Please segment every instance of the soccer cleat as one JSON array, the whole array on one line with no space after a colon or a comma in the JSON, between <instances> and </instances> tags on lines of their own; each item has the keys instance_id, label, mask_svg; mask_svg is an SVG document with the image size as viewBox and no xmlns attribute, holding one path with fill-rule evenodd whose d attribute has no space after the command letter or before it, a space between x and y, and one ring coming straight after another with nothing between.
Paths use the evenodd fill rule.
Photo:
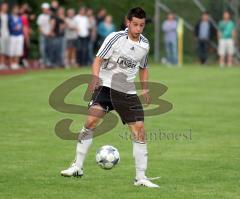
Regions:
<instances>
[{"instance_id":1,"label":"soccer cleat","mask_svg":"<svg viewBox=\"0 0 240 199\"><path fill-rule=\"evenodd\" d=\"M136 186L143 186L151 188L159 188L160 186L151 182L150 179L154 180L160 178L158 177L156 178L149 178L135 179L134 184Z\"/></svg>"},{"instance_id":2,"label":"soccer cleat","mask_svg":"<svg viewBox=\"0 0 240 199\"><path fill-rule=\"evenodd\" d=\"M83 175L83 169L78 169L80 168L76 166L74 162L68 169L61 171L61 175L67 177L73 177L71 176L76 177L82 177Z\"/></svg>"}]
</instances>

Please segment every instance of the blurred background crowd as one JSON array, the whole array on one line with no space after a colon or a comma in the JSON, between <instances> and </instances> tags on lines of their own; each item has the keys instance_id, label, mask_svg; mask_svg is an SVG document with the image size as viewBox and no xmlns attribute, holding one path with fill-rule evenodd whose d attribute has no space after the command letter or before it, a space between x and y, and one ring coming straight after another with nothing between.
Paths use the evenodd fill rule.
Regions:
<instances>
[{"instance_id":1,"label":"blurred background crowd","mask_svg":"<svg viewBox=\"0 0 240 199\"><path fill-rule=\"evenodd\" d=\"M115 19L113 23L113 18L103 6L96 9L89 7L82 6L74 7L68 7L61 5L60 1L53 0L49 2L42 2L39 9L40 13L34 13L28 3L16 4L9 4L8 1L2 1L0 9L0 70L16 70L22 68L64 68L90 66L97 50L100 46L105 38L112 32L126 29L126 21L123 14L121 19ZM232 19L232 13L227 10L223 10L221 14L222 19L215 22L209 13L205 11L198 15L199 21L196 20L191 34L194 35L194 41L185 41L185 49L190 49L191 43L195 42L197 47L195 53L199 59L199 63L204 65L209 63L209 54L214 53L218 56L218 62L221 67L227 66L231 67L234 63L234 55L239 51L236 45L238 36L237 31L237 25ZM178 45L179 40L178 36L179 22L180 17L173 12L169 11L161 20L161 35L163 32L163 37L162 41L165 53L161 53L162 63L168 66L174 66L179 65L179 54ZM154 16L147 18L147 24L154 25ZM33 60L29 54L34 51L38 52ZM153 45L152 34L145 34L150 40ZM32 50L31 46L33 42L38 49ZM38 38L35 42L31 37L36 37L36 34ZM217 43L214 50L213 42ZM119 25L114 25L117 20Z\"/></svg>"},{"instance_id":2,"label":"blurred background crowd","mask_svg":"<svg viewBox=\"0 0 240 199\"><path fill-rule=\"evenodd\" d=\"M42 12L37 16L29 13L31 9L28 4L18 5L13 5L10 10L8 2L3 2L1 5L0 18L1 16L1 32L0 41L1 45L0 52L1 56L0 63L0 69L18 69L21 67L31 67L28 59L30 40L32 34L31 23L37 23L39 34L39 51L40 57L39 61L40 67L45 68L80 66L87 66L92 64L95 50L101 45L107 35L116 30L115 26L112 21L112 16L108 14L105 8L102 8L95 14L92 8L83 7L83 6L78 9L70 8L66 9L60 5L58 1L52 1L51 4L47 3L42 3L41 8Z\"/></svg>"}]
</instances>

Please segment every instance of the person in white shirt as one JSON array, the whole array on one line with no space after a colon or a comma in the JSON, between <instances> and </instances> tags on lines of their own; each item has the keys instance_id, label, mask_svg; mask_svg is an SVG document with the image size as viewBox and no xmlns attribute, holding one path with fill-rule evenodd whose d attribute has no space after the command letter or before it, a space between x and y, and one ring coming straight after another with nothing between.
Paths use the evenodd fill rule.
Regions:
<instances>
[{"instance_id":1,"label":"person in white shirt","mask_svg":"<svg viewBox=\"0 0 240 199\"><path fill-rule=\"evenodd\" d=\"M97 30L96 23L96 19L94 15L93 9L92 8L88 8L86 14L87 12L87 16L89 20L89 27L90 33L88 49L89 50L88 55L88 64L91 65L93 61L94 55L94 45L96 41L97 37Z\"/></svg>"},{"instance_id":2,"label":"person in white shirt","mask_svg":"<svg viewBox=\"0 0 240 199\"><path fill-rule=\"evenodd\" d=\"M67 65L74 65L76 61L76 48L77 36L77 32L74 19L75 15L75 10L71 8L67 10L66 25L66 34L65 34L67 45Z\"/></svg>"},{"instance_id":3,"label":"person in white shirt","mask_svg":"<svg viewBox=\"0 0 240 199\"><path fill-rule=\"evenodd\" d=\"M51 30L50 19L50 5L47 3L43 3L41 6L42 10L42 14L39 15L37 19L37 24L39 27L40 34L39 43L39 48L42 61L42 63L44 67L48 67L51 65L49 57L48 48L49 38Z\"/></svg>"},{"instance_id":4,"label":"person in white shirt","mask_svg":"<svg viewBox=\"0 0 240 199\"><path fill-rule=\"evenodd\" d=\"M85 7L81 7L79 10L79 13L74 19L76 26L78 36L77 49L77 62L79 66L86 66L88 61L88 47L90 32L90 25L88 17L86 15L86 9Z\"/></svg>"},{"instance_id":5,"label":"person in white shirt","mask_svg":"<svg viewBox=\"0 0 240 199\"><path fill-rule=\"evenodd\" d=\"M8 4L5 2L1 4L0 13L0 70L3 69L7 69L6 63L9 53L9 36L8 19Z\"/></svg>"},{"instance_id":6,"label":"person in white shirt","mask_svg":"<svg viewBox=\"0 0 240 199\"><path fill-rule=\"evenodd\" d=\"M13 5L12 8L10 16L9 14L8 24L10 36L9 47L9 61L10 67L12 70L16 70L20 69L20 64L19 66L20 61L20 57L24 56L23 55L24 49L24 45L23 26L23 22L20 16L19 17L20 11L20 9L18 5Z\"/></svg>"},{"instance_id":7,"label":"person in white shirt","mask_svg":"<svg viewBox=\"0 0 240 199\"><path fill-rule=\"evenodd\" d=\"M66 176L83 176L83 164L87 153L93 139L93 134L95 129L105 114L106 114L110 111L115 110L121 118L123 123L127 124L133 135L133 154L135 159L136 177L134 183L135 186L143 186L156 188L160 187L158 185L153 183L147 178L145 174L147 167L147 151L146 138L144 126L144 115L142 105L136 93L136 90L134 82L136 75L139 71L140 80L142 87L142 94L147 104L150 104L150 99L148 87L148 77L147 58L149 50L149 41L141 34L145 26L146 15L144 10L139 7L137 7L130 10L128 14L128 30L111 33L106 39L97 54L92 67L93 80L89 88L93 93L92 99L89 105L88 115L84 126L81 131L77 145L76 154L76 160L68 169L61 171L61 175Z\"/></svg>"}]
</instances>

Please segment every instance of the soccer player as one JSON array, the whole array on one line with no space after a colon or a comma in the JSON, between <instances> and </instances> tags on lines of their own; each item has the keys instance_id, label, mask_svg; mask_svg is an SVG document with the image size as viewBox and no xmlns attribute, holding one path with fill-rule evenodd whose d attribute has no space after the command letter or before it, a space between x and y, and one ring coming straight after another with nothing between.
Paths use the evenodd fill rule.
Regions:
<instances>
[{"instance_id":1,"label":"soccer player","mask_svg":"<svg viewBox=\"0 0 240 199\"><path fill-rule=\"evenodd\" d=\"M127 17L128 21L128 27L125 31L113 32L106 38L97 54L93 64L92 71L93 79L90 85L90 89L93 93L92 100L89 104L89 109L87 118L84 126L79 136L79 140L77 144L76 153L76 160L68 169L61 171L61 175L66 176L83 176L83 166L84 160L93 138L94 130L102 117L109 111L114 110L119 114L123 123L127 124L133 135L133 154L135 159L136 175L134 185L138 186L155 187L159 187L159 186L151 182L149 177L148 179L145 174L147 167L147 146L145 136L143 107L136 93L134 82L135 77L139 70L140 79L142 87L142 94L147 104L150 103L150 99L148 87L148 80L147 57L149 50L149 44L147 39L141 34L145 26L146 15L144 9L137 7L130 10Z\"/></svg>"}]
</instances>

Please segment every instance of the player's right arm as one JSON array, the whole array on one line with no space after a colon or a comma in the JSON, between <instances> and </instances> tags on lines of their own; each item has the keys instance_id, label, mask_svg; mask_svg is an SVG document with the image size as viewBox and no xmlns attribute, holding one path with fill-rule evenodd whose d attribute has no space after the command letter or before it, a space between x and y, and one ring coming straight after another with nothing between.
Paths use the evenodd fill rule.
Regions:
<instances>
[{"instance_id":1,"label":"player's right arm","mask_svg":"<svg viewBox=\"0 0 240 199\"><path fill-rule=\"evenodd\" d=\"M96 56L92 65L92 81L90 85L89 86L89 90L92 92L94 92L95 89L99 87L99 74L101 63L103 62L103 58Z\"/></svg>"},{"instance_id":2,"label":"player's right arm","mask_svg":"<svg viewBox=\"0 0 240 199\"><path fill-rule=\"evenodd\" d=\"M97 87L98 89L100 81L99 76L100 68L103 61L109 59L111 56L113 52L113 46L115 42L116 42L119 37L120 39L120 35L116 34L116 32L114 32L107 36L99 50L94 61L92 65L92 81L89 87L90 91L93 92Z\"/></svg>"}]
</instances>

